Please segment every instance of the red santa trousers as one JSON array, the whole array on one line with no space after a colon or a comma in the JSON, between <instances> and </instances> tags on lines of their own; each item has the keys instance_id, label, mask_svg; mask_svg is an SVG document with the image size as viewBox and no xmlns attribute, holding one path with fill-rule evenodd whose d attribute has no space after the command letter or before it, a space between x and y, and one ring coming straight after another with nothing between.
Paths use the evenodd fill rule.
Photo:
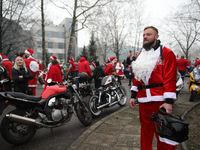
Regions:
<instances>
[{"instance_id":1,"label":"red santa trousers","mask_svg":"<svg viewBox=\"0 0 200 150\"><path fill-rule=\"evenodd\" d=\"M141 150L153 150L152 146L154 135L155 133L157 140L157 150L175 150L177 146L170 145L163 142L159 141L159 136L156 130L155 123L155 121L151 121L151 119L150 118L153 112L154 112L156 115L158 111L160 106L164 103L162 102L150 102L146 103L139 103L139 111L141 127Z\"/></svg>"}]
</instances>

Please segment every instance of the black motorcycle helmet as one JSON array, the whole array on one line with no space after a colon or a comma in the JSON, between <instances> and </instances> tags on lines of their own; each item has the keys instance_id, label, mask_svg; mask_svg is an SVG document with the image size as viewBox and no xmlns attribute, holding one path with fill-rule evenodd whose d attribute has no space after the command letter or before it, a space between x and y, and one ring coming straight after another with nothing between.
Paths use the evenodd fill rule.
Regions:
<instances>
[{"instance_id":1,"label":"black motorcycle helmet","mask_svg":"<svg viewBox=\"0 0 200 150\"><path fill-rule=\"evenodd\" d=\"M155 121L156 128L157 132L158 133L160 137L168 139L180 143L187 140L188 138L189 129L188 128L189 124L188 122L181 119L181 117L175 116L171 114L167 114L164 108L162 108L158 111L157 115L154 116L154 113L152 114L151 119L153 121Z\"/></svg>"},{"instance_id":2,"label":"black motorcycle helmet","mask_svg":"<svg viewBox=\"0 0 200 150\"><path fill-rule=\"evenodd\" d=\"M83 72L80 72L78 75L79 79L78 77L79 83L83 83L87 81L88 80L88 76L87 73Z\"/></svg>"}]
</instances>

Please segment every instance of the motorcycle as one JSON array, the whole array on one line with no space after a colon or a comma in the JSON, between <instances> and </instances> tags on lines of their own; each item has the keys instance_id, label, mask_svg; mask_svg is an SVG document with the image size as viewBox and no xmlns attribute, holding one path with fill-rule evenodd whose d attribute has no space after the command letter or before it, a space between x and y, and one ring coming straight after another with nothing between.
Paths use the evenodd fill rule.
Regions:
<instances>
[{"instance_id":1,"label":"motorcycle","mask_svg":"<svg viewBox=\"0 0 200 150\"><path fill-rule=\"evenodd\" d=\"M176 88L176 92L177 100L179 95L181 90L182 90L183 86L183 79L182 81L181 75L177 69L177 77Z\"/></svg>"},{"instance_id":2,"label":"motorcycle","mask_svg":"<svg viewBox=\"0 0 200 150\"><path fill-rule=\"evenodd\" d=\"M95 95L91 96L91 98L87 100L87 102L86 103L93 117L97 117L102 113L102 109L110 107L116 104L120 104L118 105L123 106L126 104L127 100L127 94L125 88L119 84L117 75L104 76L101 82L101 87L100 87L97 89L95 89Z\"/></svg>"},{"instance_id":3,"label":"motorcycle","mask_svg":"<svg viewBox=\"0 0 200 150\"><path fill-rule=\"evenodd\" d=\"M76 77L68 77L68 80L62 84L54 82L51 82L51 78L48 82L50 86L45 89L41 94L41 96L32 96L21 93L15 92L0 92L0 101L4 101L8 104L16 107L16 109L6 114L1 123L1 134L4 140L11 144L17 145L25 143L29 141L35 134L37 129L42 128L53 128L61 126L69 123L72 117L73 113L76 114L79 120L83 125L88 126L92 123L92 116L89 110L81 99L79 94L77 91L77 87L75 83Z\"/></svg>"},{"instance_id":4,"label":"motorcycle","mask_svg":"<svg viewBox=\"0 0 200 150\"><path fill-rule=\"evenodd\" d=\"M198 65L198 66L194 68L194 69L190 74L189 82L188 84L188 88L191 93L189 100L190 102L194 101L195 97L198 95L200 95L200 65Z\"/></svg>"}]
</instances>

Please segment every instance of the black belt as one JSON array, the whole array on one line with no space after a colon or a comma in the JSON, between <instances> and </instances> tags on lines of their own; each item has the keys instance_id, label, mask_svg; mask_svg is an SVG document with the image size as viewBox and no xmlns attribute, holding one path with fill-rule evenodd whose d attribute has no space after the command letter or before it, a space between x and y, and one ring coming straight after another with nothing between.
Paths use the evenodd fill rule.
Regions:
<instances>
[{"instance_id":1,"label":"black belt","mask_svg":"<svg viewBox=\"0 0 200 150\"><path fill-rule=\"evenodd\" d=\"M140 85L139 84L138 89L142 89L145 90L151 88L159 87L163 86L163 83L159 84L155 84L145 85L146 84Z\"/></svg>"}]
</instances>

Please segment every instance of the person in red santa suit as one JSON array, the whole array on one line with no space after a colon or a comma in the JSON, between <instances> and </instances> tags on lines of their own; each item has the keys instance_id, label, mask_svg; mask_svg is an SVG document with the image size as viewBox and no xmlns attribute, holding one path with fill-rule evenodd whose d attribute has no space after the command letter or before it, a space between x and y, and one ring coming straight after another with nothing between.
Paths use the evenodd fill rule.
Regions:
<instances>
[{"instance_id":1,"label":"person in red santa suit","mask_svg":"<svg viewBox=\"0 0 200 150\"><path fill-rule=\"evenodd\" d=\"M140 54L136 60L132 65L132 69L134 74L134 80L133 84L131 88L131 95L130 106L133 108L137 107L135 106L136 96L137 96L139 103L139 115L141 127L141 150L151 150L154 136L155 133L157 140L157 150L172 150L176 149L176 148L179 143L170 140L159 136L156 130L155 121L151 121L150 117L154 111L156 115L160 108L164 107L167 113L172 114L172 105L176 97L176 78L177 74L176 65L176 58L174 54L171 50L164 46L160 46L160 40L158 40L159 34L158 36L158 31L154 26L149 26L144 29L143 34L143 48Z\"/></svg>"},{"instance_id":2,"label":"person in red santa suit","mask_svg":"<svg viewBox=\"0 0 200 150\"><path fill-rule=\"evenodd\" d=\"M60 83L63 83L62 75L60 66L58 64L57 60L53 59L55 60L52 60L52 65L49 70L47 74L47 81L49 78L52 79L52 81ZM44 89L47 87L48 87L48 83L46 81Z\"/></svg>"},{"instance_id":3,"label":"person in red santa suit","mask_svg":"<svg viewBox=\"0 0 200 150\"><path fill-rule=\"evenodd\" d=\"M200 63L200 61L198 57L196 57L195 62L195 67L199 65Z\"/></svg>"},{"instance_id":4,"label":"person in red santa suit","mask_svg":"<svg viewBox=\"0 0 200 150\"><path fill-rule=\"evenodd\" d=\"M118 80L121 86L121 78L125 77L124 76L124 72L123 74L124 69L124 65L122 63L120 59L119 61L116 65L115 69L116 71L116 75L120 76L118 78Z\"/></svg>"},{"instance_id":5,"label":"person in red santa suit","mask_svg":"<svg viewBox=\"0 0 200 150\"><path fill-rule=\"evenodd\" d=\"M49 65L48 63L47 72L49 70L52 65L52 61L55 60L57 60L57 57L53 55L49 57L51 58L49 59L50 61Z\"/></svg>"},{"instance_id":6,"label":"person in red santa suit","mask_svg":"<svg viewBox=\"0 0 200 150\"><path fill-rule=\"evenodd\" d=\"M13 65L11 61L10 62L7 56L5 55L4 55L2 60L1 63L2 61L2 66L5 66L8 72L10 78L12 81L12 70L11 72Z\"/></svg>"},{"instance_id":7,"label":"person in red santa suit","mask_svg":"<svg viewBox=\"0 0 200 150\"><path fill-rule=\"evenodd\" d=\"M69 72L70 76L76 76L76 63L75 65L73 57L70 57L69 65L70 67L68 68L70 68Z\"/></svg>"},{"instance_id":8,"label":"person in red santa suit","mask_svg":"<svg viewBox=\"0 0 200 150\"><path fill-rule=\"evenodd\" d=\"M88 60L87 62L87 58L88 57L85 56L81 57L81 58L78 64L78 73L83 72L87 73L87 74L89 78L92 74L91 75L91 70L89 64Z\"/></svg>"},{"instance_id":9,"label":"person in red santa suit","mask_svg":"<svg viewBox=\"0 0 200 150\"><path fill-rule=\"evenodd\" d=\"M32 55L33 55L34 51L35 50L30 49L26 49L25 51L25 55L26 59L24 59L24 61L26 65L26 66L29 70L34 76L34 78L33 79L29 79L28 82L28 88L32 90L32 94L35 95L36 95L37 80L36 76L38 75L39 66L38 62L34 59Z\"/></svg>"},{"instance_id":10,"label":"person in red santa suit","mask_svg":"<svg viewBox=\"0 0 200 150\"><path fill-rule=\"evenodd\" d=\"M114 71L113 63L111 62L117 57L109 57L106 65L104 69L104 72L105 76L112 75Z\"/></svg>"},{"instance_id":11,"label":"person in red santa suit","mask_svg":"<svg viewBox=\"0 0 200 150\"><path fill-rule=\"evenodd\" d=\"M188 63L188 60L183 58L185 57L182 55L181 58L176 61L178 70L180 72L181 76L181 77L184 83L184 77L186 73L186 69L190 67Z\"/></svg>"}]
</instances>

